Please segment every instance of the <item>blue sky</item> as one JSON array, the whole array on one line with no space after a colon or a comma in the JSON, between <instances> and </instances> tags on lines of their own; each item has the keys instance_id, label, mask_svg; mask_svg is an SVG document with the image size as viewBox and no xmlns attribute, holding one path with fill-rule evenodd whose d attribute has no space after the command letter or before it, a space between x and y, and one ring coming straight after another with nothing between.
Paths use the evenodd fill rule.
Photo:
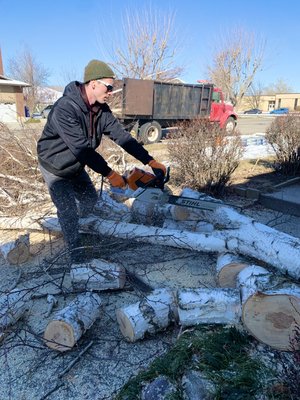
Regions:
<instances>
[{"instance_id":1,"label":"blue sky","mask_svg":"<svg viewBox=\"0 0 300 400\"><path fill-rule=\"evenodd\" d=\"M186 68L182 76L185 81L192 83L205 78L206 67L209 63L219 35L229 31L231 27L236 26L266 39L264 70L256 77L265 87L282 78L296 92L300 92L300 31L299 27L300 7L300 0L287 0L279 5L277 1L255 0L248 2L233 0L217 0L213 1L201 0L159 0L144 1L108 0L52 0L48 1L32 0L0 0L0 39L4 68L7 69L9 59L19 54L25 45L29 47L39 63L50 70L49 85L62 85L67 83L66 74L80 80L85 65L93 58L103 59L101 48L101 38L118 30L125 11L129 9L144 9L151 5L153 9L167 13L174 12L176 29L181 38L183 47L178 59L180 63L184 63Z\"/></svg>"}]
</instances>

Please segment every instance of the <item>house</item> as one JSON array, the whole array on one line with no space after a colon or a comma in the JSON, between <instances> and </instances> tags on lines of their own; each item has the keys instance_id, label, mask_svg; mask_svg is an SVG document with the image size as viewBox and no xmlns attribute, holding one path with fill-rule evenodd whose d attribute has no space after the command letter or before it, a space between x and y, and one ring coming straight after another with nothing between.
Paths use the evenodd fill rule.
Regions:
<instances>
[{"instance_id":1,"label":"house","mask_svg":"<svg viewBox=\"0 0 300 400\"><path fill-rule=\"evenodd\" d=\"M25 117L25 104L23 90L24 87L29 87L30 85L24 82L8 78L4 76L3 64L2 60L1 49L0 50L0 122L6 123L9 122L17 122L20 118Z\"/></svg>"}]
</instances>

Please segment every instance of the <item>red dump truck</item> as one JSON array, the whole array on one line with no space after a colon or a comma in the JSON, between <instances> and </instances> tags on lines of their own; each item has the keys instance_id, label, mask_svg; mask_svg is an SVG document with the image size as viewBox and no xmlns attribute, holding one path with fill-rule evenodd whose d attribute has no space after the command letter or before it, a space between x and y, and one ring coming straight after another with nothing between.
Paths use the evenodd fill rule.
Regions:
<instances>
[{"instance_id":1,"label":"red dump truck","mask_svg":"<svg viewBox=\"0 0 300 400\"><path fill-rule=\"evenodd\" d=\"M122 94L119 108L115 112L116 116L126 125L129 127L132 133L137 139L145 144L158 142L162 136L162 129L176 126L177 122L190 120L197 117L207 117L213 122L218 122L221 128L225 129L229 132L233 131L236 125L237 115L234 111L233 106L225 103L222 91L209 83L188 84L126 78L121 81Z\"/></svg>"}]
</instances>

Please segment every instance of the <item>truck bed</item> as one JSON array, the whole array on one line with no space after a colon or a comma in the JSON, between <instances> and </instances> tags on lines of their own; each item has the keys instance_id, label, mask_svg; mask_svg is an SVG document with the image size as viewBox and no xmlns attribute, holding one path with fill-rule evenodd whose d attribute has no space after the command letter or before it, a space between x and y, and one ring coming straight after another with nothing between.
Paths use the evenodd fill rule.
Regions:
<instances>
[{"instance_id":1,"label":"truck bed","mask_svg":"<svg viewBox=\"0 0 300 400\"><path fill-rule=\"evenodd\" d=\"M190 119L199 116L209 116L213 89L213 84L195 84L173 83L147 80L143 80L126 78L123 82L121 115L123 119L142 118L157 120L181 120Z\"/></svg>"}]
</instances>

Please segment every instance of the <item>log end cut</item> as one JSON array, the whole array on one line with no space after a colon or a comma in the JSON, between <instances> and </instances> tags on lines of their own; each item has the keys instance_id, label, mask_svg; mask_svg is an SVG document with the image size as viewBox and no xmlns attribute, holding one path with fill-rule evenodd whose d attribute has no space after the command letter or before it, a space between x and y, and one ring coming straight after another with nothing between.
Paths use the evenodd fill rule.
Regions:
<instances>
[{"instance_id":1,"label":"log end cut","mask_svg":"<svg viewBox=\"0 0 300 400\"><path fill-rule=\"evenodd\" d=\"M225 288L234 288L236 287L236 283L237 275L245 268L250 264L232 262L224 266L219 272L217 277L218 281L220 287Z\"/></svg>"},{"instance_id":2,"label":"log end cut","mask_svg":"<svg viewBox=\"0 0 300 400\"><path fill-rule=\"evenodd\" d=\"M19 243L13 250L11 250L7 257L8 262L13 265L16 265L21 264L27 261L29 261L28 260L30 256L29 246L27 244L23 243Z\"/></svg>"},{"instance_id":3,"label":"log end cut","mask_svg":"<svg viewBox=\"0 0 300 400\"><path fill-rule=\"evenodd\" d=\"M62 352L70 350L76 343L72 326L63 321L57 320L53 320L48 324L44 333L44 337L45 343L49 348Z\"/></svg>"},{"instance_id":4,"label":"log end cut","mask_svg":"<svg viewBox=\"0 0 300 400\"><path fill-rule=\"evenodd\" d=\"M297 332L296 331L297 326L300 326L300 298L289 294L272 294L256 293L247 300L243 307L243 322L250 333L258 340L278 350L289 351L295 350L300 348L300 346L296 339Z\"/></svg>"},{"instance_id":5,"label":"log end cut","mask_svg":"<svg viewBox=\"0 0 300 400\"><path fill-rule=\"evenodd\" d=\"M130 342L134 342L136 340L136 336L132 323L128 317L123 311L122 309L118 309L117 311L116 309L116 315L117 321L119 325L120 330L125 339Z\"/></svg>"}]
</instances>

